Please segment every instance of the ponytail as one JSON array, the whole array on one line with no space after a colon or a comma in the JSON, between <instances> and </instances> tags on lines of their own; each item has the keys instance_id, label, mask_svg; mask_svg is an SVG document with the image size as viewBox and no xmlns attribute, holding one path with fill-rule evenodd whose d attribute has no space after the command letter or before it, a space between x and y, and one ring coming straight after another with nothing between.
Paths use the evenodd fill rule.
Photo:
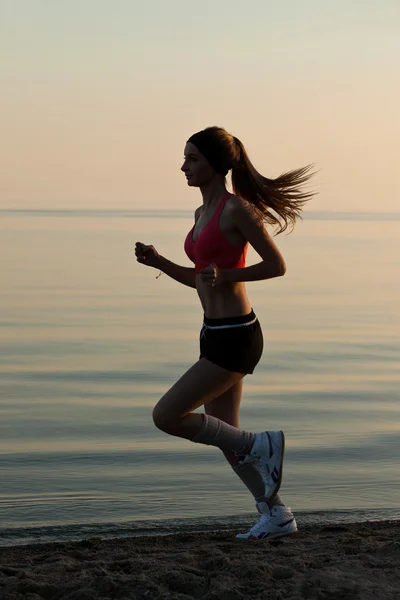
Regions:
<instances>
[{"instance_id":1,"label":"ponytail","mask_svg":"<svg viewBox=\"0 0 400 600\"><path fill-rule=\"evenodd\" d=\"M314 173L310 172L314 165L312 165L286 172L274 179L270 179L263 176L255 169L241 141L233 137L237 149L236 160L232 161L232 186L234 194L246 200L253 205L260 217L266 222L279 228L277 234L281 233L289 227L293 230L297 219L301 217L303 205L314 196L316 192L308 192L301 189L302 185L308 182ZM277 216L272 213L271 208Z\"/></svg>"}]
</instances>

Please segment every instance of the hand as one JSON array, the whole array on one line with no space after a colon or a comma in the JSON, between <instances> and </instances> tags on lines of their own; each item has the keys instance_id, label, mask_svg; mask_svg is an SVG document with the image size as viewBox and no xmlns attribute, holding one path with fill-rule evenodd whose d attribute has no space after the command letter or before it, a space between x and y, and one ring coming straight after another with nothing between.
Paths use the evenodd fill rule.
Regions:
<instances>
[{"instance_id":1,"label":"hand","mask_svg":"<svg viewBox=\"0 0 400 600\"><path fill-rule=\"evenodd\" d=\"M135 247L135 254L139 263L157 268L158 264L159 255L156 249L151 245L146 245L140 242L136 242Z\"/></svg>"},{"instance_id":2,"label":"hand","mask_svg":"<svg viewBox=\"0 0 400 600\"><path fill-rule=\"evenodd\" d=\"M200 271L202 281L208 285L212 287L222 283L222 275L220 270L216 264L211 264Z\"/></svg>"}]
</instances>

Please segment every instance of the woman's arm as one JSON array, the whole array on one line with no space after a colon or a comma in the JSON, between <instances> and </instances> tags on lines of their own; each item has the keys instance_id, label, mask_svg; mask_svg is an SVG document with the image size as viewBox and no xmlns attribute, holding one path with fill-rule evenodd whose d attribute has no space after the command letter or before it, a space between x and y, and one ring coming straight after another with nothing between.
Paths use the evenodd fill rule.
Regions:
<instances>
[{"instance_id":1,"label":"woman's arm","mask_svg":"<svg viewBox=\"0 0 400 600\"><path fill-rule=\"evenodd\" d=\"M196 289L195 278L195 268L181 266L171 261L160 255L159 255L157 259L157 264L156 268L160 269L162 272L166 274L180 283Z\"/></svg>"},{"instance_id":2,"label":"woman's arm","mask_svg":"<svg viewBox=\"0 0 400 600\"><path fill-rule=\"evenodd\" d=\"M262 262L256 264L248 267L233 269L224 269L220 270L220 279L221 283L228 282L230 283L235 282L244 282L257 281L282 276L286 273L286 268L282 263L262 261Z\"/></svg>"},{"instance_id":3,"label":"woman's arm","mask_svg":"<svg viewBox=\"0 0 400 600\"><path fill-rule=\"evenodd\" d=\"M232 196L230 203L230 215L233 223L244 239L248 241L260 256L263 261L249 267L234 269L223 269L219 270L217 283L244 282L262 280L282 276L286 273L286 265L282 255L266 229L261 218L255 212L252 206L248 202ZM211 274L210 277L213 278L212 269L210 269Z\"/></svg>"},{"instance_id":4,"label":"woman's arm","mask_svg":"<svg viewBox=\"0 0 400 600\"><path fill-rule=\"evenodd\" d=\"M135 254L139 263L158 269L172 278L181 283L190 287L195 288L195 268L184 267L176 264L160 255L152 245L147 245L141 242L136 242L135 247Z\"/></svg>"}]
</instances>

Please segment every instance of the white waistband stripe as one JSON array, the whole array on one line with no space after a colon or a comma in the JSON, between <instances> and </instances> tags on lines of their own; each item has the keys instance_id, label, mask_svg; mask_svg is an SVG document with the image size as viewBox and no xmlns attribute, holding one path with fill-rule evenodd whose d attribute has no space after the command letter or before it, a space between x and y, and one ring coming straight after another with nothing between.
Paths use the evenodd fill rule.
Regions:
<instances>
[{"instance_id":1,"label":"white waistband stripe","mask_svg":"<svg viewBox=\"0 0 400 600\"><path fill-rule=\"evenodd\" d=\"M248 322L226 325L221 325L215 326L207 325L207 324L203 322L203 327L206 329L218 329L233 328L237 327L248 326L253 324L257 321L257 317L252 320Z\"/></svg>"}]
</instances>

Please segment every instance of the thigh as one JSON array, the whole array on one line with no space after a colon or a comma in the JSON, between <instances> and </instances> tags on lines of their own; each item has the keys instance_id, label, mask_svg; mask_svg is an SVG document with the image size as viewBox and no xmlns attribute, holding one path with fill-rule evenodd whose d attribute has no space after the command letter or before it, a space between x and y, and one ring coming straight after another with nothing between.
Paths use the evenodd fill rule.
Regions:
<instances>
[{"instance_id":1,"label":"thigh","mask_svg":"<svg viewBox=\"0 0 400 600\"><path fill-rule=\"evenodd\" d=\"M180 419L197 408L208 403L214 399L220 396L244 377L243 373L238 373L230 371L216 365L204 358L198 361L167 391L154 408L153 415L155 417L173 419L171 420Z\"/></svg>"},{"instance_id":2,"label":"thigh","mask_svg":"<svg viewBox=\"0 0 400 600\"><path fill-rule=\"evenodd\" d=\"M211 415L235 427L239 428L239 415L243 384L243 379L241 379L222 394L205 405L205 410L206 414Z\"/></svg>"}]
</instances>

